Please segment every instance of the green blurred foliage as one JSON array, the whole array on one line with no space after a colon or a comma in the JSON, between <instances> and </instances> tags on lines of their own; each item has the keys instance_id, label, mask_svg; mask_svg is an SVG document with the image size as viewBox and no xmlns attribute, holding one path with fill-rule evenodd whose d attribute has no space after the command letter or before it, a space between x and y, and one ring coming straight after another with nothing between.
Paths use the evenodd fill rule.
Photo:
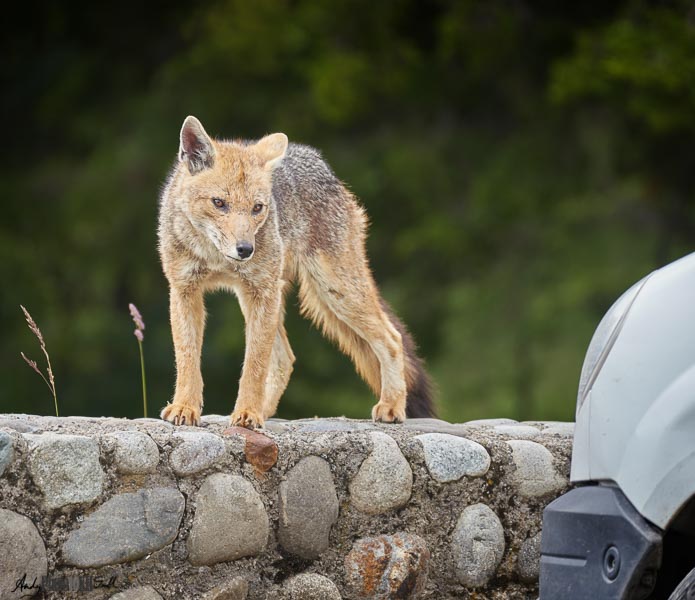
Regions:
<instances>
[{"instance_id":1,"label":"green blurred foliage","mask_svg":"<svg viewBox=\"0 0 695 600\"><path fill-rule=\"evenodd\" d=\"M138 351L126 305L134 301L146 320L145 346L150 407L162 407L173 393L174 369L167 310L167 287L156 252L157 195L177 150L179 126L187 114L196 114L215 136L256 138L274 130L321 149L341 179L361 198L371 218L369 257L383 292L413 332L437 382L441 416L454 420L501 416L529 419L571 419L582 356L598 320L620 292L647 272L692 250L695 233L695 170L691 159L695 132L695 15L685 2L557 3L459 0L397 1L228 0L208 3L132 3L27 5L3 37L3 207L0 246L3 291L0 303L0 411L51 413L53 402L42 381L21 362L20 349L38 360L39 348L22 320L19 303L26 305L42 329L52 356L62 414L140 416L141 405ZM295 294L288 301L288 332L299 361L278 413L282 417L346 415L365 418L374 400L345 357L297 315ZM209 318L203 358L207 412L228 413L232 407L243 356L243 321L234 298L219 293L208 299Z\"/></svg>"}]
</instances>

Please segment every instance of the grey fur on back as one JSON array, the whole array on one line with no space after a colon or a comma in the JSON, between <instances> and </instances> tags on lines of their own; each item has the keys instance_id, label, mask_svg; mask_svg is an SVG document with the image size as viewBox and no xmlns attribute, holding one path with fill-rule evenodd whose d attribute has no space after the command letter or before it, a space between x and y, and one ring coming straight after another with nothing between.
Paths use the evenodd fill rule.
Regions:
<instances>
[{"instance_id":1,"label":"grey fur on back","mask_svg":"<svg viewBox=\"0 0 695 600\"><path fill-rule=\"evenodd\" d=\"M318 150L306 145L291 143L288 147L285 157L273 172L273 195L278 213L281 237L292 246L301 248L308 244L306 248L310 252L319 248L330 251L343 242L347 233L346 222L350 217L349 204L357 202L337 177L323 158Z\"/></svg>"}]
</instances>

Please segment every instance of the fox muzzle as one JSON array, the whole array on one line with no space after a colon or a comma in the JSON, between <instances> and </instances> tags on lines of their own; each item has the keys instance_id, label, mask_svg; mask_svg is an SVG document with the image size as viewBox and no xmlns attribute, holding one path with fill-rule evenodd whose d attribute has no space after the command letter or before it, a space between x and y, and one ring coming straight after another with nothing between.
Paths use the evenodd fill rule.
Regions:
<instances>
[{"instance_id":1,"label":"fox muzzle","mask_svg":"<svg viewBox=\"0 0 695 600\"><path fill-rule=\"evenodd\" d=\"M254 251L254 246L250 242L246 241L239 241L236 245L236 252L240 260L248 260L253 255Z\"/></svg>"}]
</instances>

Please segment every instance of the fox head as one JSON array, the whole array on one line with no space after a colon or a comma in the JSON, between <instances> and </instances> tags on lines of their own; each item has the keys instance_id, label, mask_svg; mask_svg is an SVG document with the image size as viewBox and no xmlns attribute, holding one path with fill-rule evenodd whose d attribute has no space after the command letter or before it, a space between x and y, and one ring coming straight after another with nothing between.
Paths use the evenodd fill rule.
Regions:
<instances>
[{"instance_id":1,"label":"fox head","mask_svg":"<svg viewBox=\"0 0 695 600\"><path fill-rule=\"evenodd\" d=\"M280 133L270 134L254 144L215 141L207 134L199 120L189 115L184 121L180 134L179 160L184 168L183 180L180 188L181 206L196 229L208 238L225 257L232 261L248 261L254 254L256 234L268 218L272 185L272 170L284 158L288 143L287 135Z\"/></svg>"}]
</instances>

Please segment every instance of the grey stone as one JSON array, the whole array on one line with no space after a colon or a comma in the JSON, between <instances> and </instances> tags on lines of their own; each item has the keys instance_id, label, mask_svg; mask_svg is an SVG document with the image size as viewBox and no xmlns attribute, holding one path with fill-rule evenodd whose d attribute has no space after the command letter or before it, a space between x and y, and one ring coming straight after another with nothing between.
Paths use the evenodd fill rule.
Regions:
<instances>
[{"instance_id":1,"label":"grey stone","mask_svg":"<svg viewBox=\"0 0 695 600\"><path fill-rule=\"evenodd\" d=\"M566 423L560 422L556 422L547 425L542 432L543 435L552 435L561 437L566 438L571 438L574 436L575 424L570 422Z\"/></svg>"},{"instance_id":2,"label":"grey stone","mask_svg":"<svg viewBox=\"0 0 695 600\"><path fill-rule=\"evenodd\" d=\"M501 425L513 425L518 424L518 421L512 419L504 418L492 418L488 419L481 419L469 421L465 423L467 425L471 427L481 428L490 428Z\"/></svg>"},{"instance_id":3,"label":"grey stone","mask_svg":"<svg viewBox=\"0 0 695 600\"><path fill-rule=\"evenodd\" d=\"M265 430L276 434L281 434L286 432L290 430L290 423L283 420L270 419L265 422L264 427Z\"/></svg>"},{"instance_id":4,"label":"grey stone","mask_svg":"<svg viewBox=\"0 0 695 600\"><path fill-rule=\"evenodd\" d=\"M247 598L248 590L248 584L244 578L236 577L208 591L202 600L244 600Z\"/></svg>"},{"instance_id":5,"label":"grey stone","mask_svg":"<svg viewBox=\"0 0 695 600\"><path fill-rule=\"evenodd\" d=\"M525 440L513 440L506 443L512 448L512 456L516 469L512 476L512 481L517 487L521 495L527 497L538 497L559 492L568 483L557 473L553 463L553 457L549 450L537 442Z\"/></svg>"},{"instance_id":6,"label":"grey stone","mask_svg":"<svg viewBox=\"0 0 695 600\"><path fill-rule=\"evenodd\" d=\"M106 435L102 440L106 447L113 450L115 463L118 471L125 474L140 474L151 473L156 470L159 460L159 450L157 445L149 435L138 431L120 431Z\"/></svg>"},{"instance_id":7,"label":"grey stone","mask_svg":"<svg viewBox=\"0 0 695 600\"><path fill-rule=\"evenodd\" d=\"M316 419L314 422L305 422L301 423L297 430L301 432L323 432L346 431L362 431L375 429L374 425L370 423L365 423L357 421L343 420Z\"/></svg>"},{"instance_id":8,"label":"grey stone","mask_svg":"<svg viewBox=\"0 0 695 600\"><path fill-rule=\"evenodd\" d=\"M84 568L122 563L140 558L171 543L176 537L184 509L184 497L176 488L161 488L143 489L136 492L120 494L111 498L86 518L79 528L70 534L62 549L64 563Z\"/></svg>"},{"instance_id":9,"label":"grey stone","mask_svg":"<svg viewBox=\"0 0 695 600\"><path fill-rule=\"evenodd\" d=\"M404 506L409 501L412 490L413 476L410 466L393 438L381 432L371 432L370 436L373 446L372 452L363 462L358 472L349 485L350 495L352 504L359 510L368 514L380 514Z\"/></svg>"},{"instance_id":10,"label":"grey stone","mask_svg":"<svg viewBox=\"0 0 695 600\"><path fill-rule=\"evenodd\" d=\"M329 547L329 531L338 518L339 506L333 479L328 463L319 457L310 456L303 459L289 471L285 480L279 485L279 513L278 538L281 545L288 551L303 558L312 559L316 558Z\"/></svg>"},{"instance_id":11,"label":"grey stone","mask_svg":"<svg viewBox=\"0 0 695 600\"><path fill-rule=\"evenodd\" d=\"M131 424L135 425L146 426L149 432L152 433L153 429L159 430L159 431L163 430L167 431L175 428L175 426L171 423L158 418L138 418L130 420L124 419L123 420L117 419L109 419L109 421L115 422L120 421L124 424Z\"/></svg>"},{"instance_id":12,"label":"grey stone","mask_svg":"<svg viewBox=\"0 0 695 600\"><path fill-rule=\"evenodd\" d=\"M12 436L4 432L0 431L0 476L2 476L6 468L12 461L14 457L14 446Z\"/></svg>"},{"instance_id":13,"label":"grey stone","mask_svg":"<svg viewBox=\"0 0 695 600\"><path fill-rule=\"evenodd\" d=\"M44 502L48 508L58 508L67 505L94 501L102 492L104 477L99 461L99 446L93 438L84 436L49 433L42 434L23 434L28 444L29 450L28 465L32 478L44 495Z\"/></svg>"},{"instance_id":14,"label":"grey stone","mask_svg":"<svg viewBox=\"0 0 695 600\"><path fill-rule=\"evenodd\" d=\"M517 569L520 579L525 583L536 583L539 579L541 551L541 534L540 532L534 536L525 540L521 545L517 559Z\"/></svg>"},{"instance_id":15,"label":"grey stone","mask_svg":"<svg viewBox=\"0 0 695 600\"><path fill-rule=\"evenodd\" d=\"M150 586L143 586L128 589L128 590L118 593L110 597L110 600L162 600L162 596L153 588Z\"/></svg>"},{"instance_id":16,"label":"grey stone","mask_svg":"<svg viewBox=\"0 0 695 600\"><path fill-rule=\"evenodd\" d=\"M170 455L170 463L173 470L178 476L186 476L195 474L213 465L225 453L225 446L222 438L214 434L203 431L180 431L171 436L174 443L179 442Z\"/></svg>"},{"instance_id":17,"label":"grey stone","mask_svg":"<svg viewBox=\"0 0 695 600\"><path fill-rule=\"evenodd\" d=\"M26 589L13 591L18 581L26 574L25 581L27 586L31 586L35 580L37 585L41 583L41 578L47 574L47 555L44 543L36 527L29 518L9 510L0 509L0 598L7 600L33 595L37 590Z\"/></svg>"},{"instance_id":18,"label":"grey stone","mask_svg":"<svg viewBox=\"0 0 695 600\"><path fill-rule=\"evenodd\" d=\"M458 582L467 587L475 588L483 586L492 578L502 559L505 547L504 532L498 516L485 504L475 504L464 509L457 523L452 536L452 550L455 574Z\"/></svg>"},{"instance_id":19,"label":"grey stone","mask_svg":"<svg viewBox=\"0 0 695 600\"><path fill-rule=\"evenodd\" d=\"M428 417L419 418L409 418L405 421L404 425L409 425L414 427L419 426L447 426L451 424L446 421L440 419Z\"/></svg>"},{"instance_id":20,"label":"grey stone","mask_svg":"<svg viewBox=\"0 0 695 600\"><path fill-rule=\"evenodd\" d=\"M341 595L335 584L328 578L319 574L308 573L297 575L287 580L284 585L284 592L287 600L341 600Z\"/></svg>"},{"instance_id":21,"label":"grey stone","mask_svg":"<svg viewBox=\"0 0 695 600\"><path fill-rule=\"evenodd\" d=\"M266 547L269 531L269 520L262 500L249 481L240 476L218 473L207 477L195 496L196 509L188 542L189 560L194 565L208 565L258 554Z\"/></svg>"},{"instance_id":22,"label":"grey stone","mask_svg":"<svg viewBox=\"0 0 695 600\"><path fill-rule=\"evenodd\" d=\"M39 429L27 421L23 419L18 419L2 418L0 421L0 428L7 428L12 429L20 433L30 433L35 431Z\"/></svg>"},{"instance_id":23,"label":"grey stone","mask_svg":"<svg viewBox=\"0 0 695 600\"><path fill-rule=\"evenodd\" d=\"M473 476L482 476L490 469L490 456L483 446L471 440L442 433L427 433L416 437L422 444L424 451L426 465L431 476L439 482L448 482L460 480L464 475Z\"/></svg>"},{"instance_id":24,"label":"grey stone","mask_svg":"<svg viewBox=\"0 0 695 600\"><path fill-rule=\"evenodd\" d=\"M443 433L464 438L472 433L477 429L464 424L449 424L444 422L440 423L428 423L426 422L413 424L409 422L414 419L409 419L401 426L405 429L425 433ZM435 419L422 419L422 421L439 421Z\"/></svg>"},{"instance_id":25,"label":"grey stone","mask_svg":"<svg viewBox=\"0 0 695 600\"><path fill-rule=\"evenodd\" d=\"M495 433L511 437L515 439L530 439L535 438L541 435L541 431L536 427L518 424L520 425L498 425L493 428Z\"/></svg>"},{"instance_id":26,"label":"grey stone","mask_svg":"<svg viewBox=\"0 0 695 600\"><path fill-rule=\"evenodd\" d=\"M426 587L430 554L425 541L417 535L400 532L393 535L385 535L357 540L345 559L345 580L354 597L375 599L410 598L419 598Z\"/></svg>"},{"instance_id":27,"label":"grey stone","mask_svg":"<svg viewBox=\"0 0 695 600\"><path fill-rule=\"evenodd\" d=\"M212 424L227 427L230 425L230 419L229 415L221 415L211 414L209 415L203 415L201 418L201 422L206 425Z\"/></svg>"}]
</instances>

